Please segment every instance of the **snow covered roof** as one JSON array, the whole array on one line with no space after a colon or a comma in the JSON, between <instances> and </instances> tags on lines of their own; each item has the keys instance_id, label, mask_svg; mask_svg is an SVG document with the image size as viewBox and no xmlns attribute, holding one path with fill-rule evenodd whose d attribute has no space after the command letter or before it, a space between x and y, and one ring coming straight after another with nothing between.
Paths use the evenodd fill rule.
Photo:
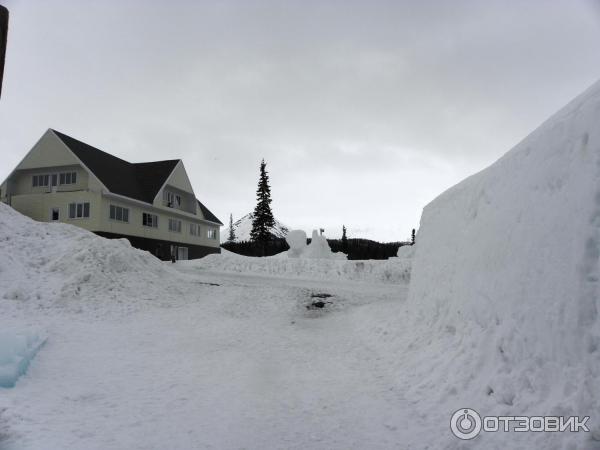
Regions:
<instances>
[{"instance_id":1,"label":"snow covered roof","mask_svg":"<svg viewBox=\"0 0 600 450\"><path fill-rule=\"evenodd\" d=\"M55 130L52 130L61 140L94 174L111 192L151 204L158 193L180 160L170 160L141 163L131 163L114 156Z\"/></svg>"}]
</instances>

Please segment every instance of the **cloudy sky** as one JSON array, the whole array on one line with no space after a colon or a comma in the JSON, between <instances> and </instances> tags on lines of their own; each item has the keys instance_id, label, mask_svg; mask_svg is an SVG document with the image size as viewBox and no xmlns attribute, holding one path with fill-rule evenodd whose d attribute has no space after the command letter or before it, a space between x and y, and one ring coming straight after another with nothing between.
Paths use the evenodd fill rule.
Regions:
<instances>
[{"instance_id":1,"label":"cloudy sky","mask_svg":"<svg viewBox=\"0 0 600 450\"><path fill-rule=\"evenodd\" d=\"M198 197L225 223L232 212L235 219L254 209L259 162L264 157L270 170L274 214L291 228L324 228L330 237L339 236L345 223L351 236L393 241L408 238L413 227L417 228L422 208L442 191L497 159L560 107L600 78L600 4L591 0L319 1L304 1L0 0L10 10L9 47L0 110L0 179L4 178L49 126L132 162L178 158L183 159Z\"/></svg>"}]
</instances>

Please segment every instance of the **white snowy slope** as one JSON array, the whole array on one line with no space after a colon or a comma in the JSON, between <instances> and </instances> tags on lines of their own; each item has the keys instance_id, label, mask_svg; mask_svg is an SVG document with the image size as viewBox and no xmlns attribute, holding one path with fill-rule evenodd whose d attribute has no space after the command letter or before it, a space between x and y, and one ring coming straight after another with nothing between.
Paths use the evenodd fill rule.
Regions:
<instances>
[{"instance_id":1,"label":"white snowy slope","mask_svg":"<svg viewBox=\"0 0 600 450\"><path fill-rule=\"evenodd\" d=\"M237 242L250 240L250 234L252 229L253 213L249 213L244 216L233 223L233 227L236 237ZM276 219L275 220L275 226L271 229L271 233L277 237L283 238L287 235L289 228ZM227 241L229 236L229 226L221 232L221 241L222 243Z\"/></svg>"},{"instance_id":2,"label":"white snowy slope","mask_svg":"<svg viewBox=\"0 0 600 450\"><path fill-rule=\"evenodd\" d=\"M411 420L413 407L402 399L404 381L388 368L395 356L382 353L371 344L381 332L379 324L392 305L401 304L406 292L405 280L383 283L375 278L355 282L340 274L334 279L311 279L316 269L309 268L298 278L245 273L204 272L190 264L162 263L122 241L106 240L70 225L37 223L0 204L0 328L7 337L0 340L8 357L29 351L20 336L43 335L47 340L13 388L0 388L0 446L1 450L56 449L188 449L192 448L383 449L398 447L400 443L423 442L428 431L422 419L408 430L401 425ZM323 299L326 308L313 309L311 303Z\"/></svg>"},{"instance_id":3,"label":"white snowy slope","mask_svg":"<svg viewBox=\"0 0 600 450\"><path fill-rule=\"evenodd\" d=\"M126 239L112 240L105 239L77 227L56 223L40 223L23 216L5 204L0 203L0 298L4 307L8 305L25 305L43 310L47 309L86 310L102 315L111 307L125 312L138 307L147 298L157 298L167 293L177 292L177 278L181 275L146 252L134 249ZM164 280L171 280L166 285Z\"/></svg>"},{"instance_id":4,"label":"white snowy slope","mask_svg":"<svg viewBox=\"0 0 600 450\"><path fill-rule=\"evenodd\" d=\"M415 326L411 346L415 351L404 362L418 369L421 381L410 389L412 400L431 394L441 401L445 412L462 407L474 408L484 415L569 415L590 416L591 433L565 433L489 433L477 439L479 446L507 439L515 443L531 441L529 448L600 448L600 328L598 318L599 301L600 211L600 81L571 102L493 165L443 193L425 208L418 235L407 310Z\"/></svg>"}]
</instances>

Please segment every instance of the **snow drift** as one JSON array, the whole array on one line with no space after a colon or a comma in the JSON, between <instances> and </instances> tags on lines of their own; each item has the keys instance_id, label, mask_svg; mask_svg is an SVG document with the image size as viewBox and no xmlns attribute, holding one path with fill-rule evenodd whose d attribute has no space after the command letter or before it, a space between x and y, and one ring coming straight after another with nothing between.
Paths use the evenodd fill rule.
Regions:
<instances>
[{"instance_id":1,"label":"snow drift","mask_svg":"<svg viewBox=\"0 0 600 450\"><path fill-rule=\"evenodd\" d=\"M187 261L180 261L176 264L185 266L190 269L211 272L218 272L239 273L251 275L265 275L320 280L326 280L330 279L341 280L405 284L410 280L411 262L410 258L403 259L395 258L388 260L368 260L364 261L339 259L288 258L287 251L271 257L262 258L242 256L222 249L221 254L213 254L197 260Z\"/></svg>"},{"instance_id":2,"label":"snow drift","mask_svg":"<svg viewBox=\"0 0 600 450\"><path fill-rule=\"evenodd\" d=\"M134 248L125 239L113 240L103 238L83 229L71 225L58 223L40 223L22 215L5 204L0 203L0 300L11 302L16 309L24 301L40 308L64 308L78 310L91 309L100 314L105 314L115 307L121 311L135 309L146 299L159 298L168 291L172 295L177 293L177 282L174 287L164 282L166 278L173 279L181 275L148 253Z\"/></svg>"},{"instance_id":3,"label":"snow drift","mask_svg":"<svg viewBox=\"0 0 600 450\"><path fill-rule=\"evenodd\" d=\"M600 440L600 331L598 319L600 235L600 81L578 97L490 167L451 188L425 207L422 217L413 265L408 306L419 330L413 346L423 352L427 347L437 355L423 372L423 382L415 391L435 385L456 408L469 406L480 409L481 414L503 413L517 415L532 413L589 415L593 433L581 433L575 438L583 441L578 448L592 448L589 439ZM564 439L568 437L537 433L534 439Z\"/></svg>"}]
</instances>

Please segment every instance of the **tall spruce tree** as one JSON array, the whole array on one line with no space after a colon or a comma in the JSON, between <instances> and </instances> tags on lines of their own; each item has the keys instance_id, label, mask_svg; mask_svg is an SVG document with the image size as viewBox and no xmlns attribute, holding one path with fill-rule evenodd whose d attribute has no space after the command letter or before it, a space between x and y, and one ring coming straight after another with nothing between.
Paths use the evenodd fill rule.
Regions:
<instances>
[{"instance_id":1,"label":"tall spruce tree","mask_svg":"<svg viewBox=\"0 0 600 450\"><path fill-rule=\"evenodd\" d=\"M414 229L412 229L411 238L411 245L414 245L415 244L416 234L416 230Z\"/></svg>"},{"instance_id":2,"label":"tall spruce tree","mask_svg":"<svg viewBox=\"0 0 600 450\"><path fill-rule=\"evenodd\" d=\"M228 243L232 243L236 241L236 237L235 232L233 225L233 221L232 214L230 214L229 227L229 232L227 241Z\"/></svg>"},{"instance_id":3,"label":"tall spruce tree","mask_svg":"<svg viewBox=\"0 0 600 450\"><path fill-rule=\"evenodd\" d=\"M252 241L259 244L264 255L266 245L272 238L271 230L274 226L275 222L271 208L271 193L269 183L269 179L264 158L260 165L260 174L257 191L257 204L254 210L253 216L252 229L250 235Z\"/></svg>"},{"instance_id":4,"label":"tall spruce tree","mask_svg":"<svg viewBox=\"0 0 600 450\"><path fill-rule=\"evenodd\" d=\"M348 252L348 242L347 238L346 229L345 225L343 225L343 232L341 240L342 248L342 252L347 254Z\"/></svg>"}]
</instances>

